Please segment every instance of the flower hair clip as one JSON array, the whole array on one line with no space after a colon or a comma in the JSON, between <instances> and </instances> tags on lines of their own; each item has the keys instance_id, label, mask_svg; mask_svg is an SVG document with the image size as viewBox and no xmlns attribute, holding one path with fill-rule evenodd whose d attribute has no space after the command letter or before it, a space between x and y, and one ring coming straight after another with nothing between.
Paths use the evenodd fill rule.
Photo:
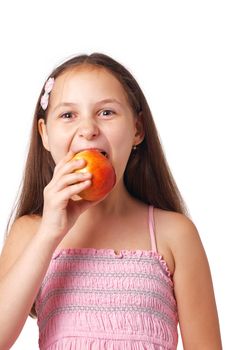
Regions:
<instances>
[{"instance_id":1,"label":"flower hair clip","mask_svg":"<svg viewBox=\"0 0 233 350\"><path fill-rule=\"evenodd\" d=\"M41 106L44 111L47 109L49 100L49 94L52 90L54 83L54 78L49 78L46 83L44 89L44 93L42 97L41 96L41 100L40 102Z\"/></svg>"}]
</instances>

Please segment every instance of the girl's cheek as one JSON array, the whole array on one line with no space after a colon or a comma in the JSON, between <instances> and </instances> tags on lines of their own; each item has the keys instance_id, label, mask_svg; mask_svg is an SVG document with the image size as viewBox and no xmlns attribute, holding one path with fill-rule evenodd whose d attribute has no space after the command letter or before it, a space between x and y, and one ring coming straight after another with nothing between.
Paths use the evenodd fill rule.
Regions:
<instances>
[{"instance_id":1,"label":"girl's cheek","mask_svg":"<svg viewBox=\"0 0 233 350\"><path fill-rule=\"evenodd\" d=\"M54 140L50 145L50 151L53 159L56 165L59 161L61 161L61 159L65 157L69 150L69 143L65 142L65 140L61 139L57 140Z\"/></svg>"}]
</instances>

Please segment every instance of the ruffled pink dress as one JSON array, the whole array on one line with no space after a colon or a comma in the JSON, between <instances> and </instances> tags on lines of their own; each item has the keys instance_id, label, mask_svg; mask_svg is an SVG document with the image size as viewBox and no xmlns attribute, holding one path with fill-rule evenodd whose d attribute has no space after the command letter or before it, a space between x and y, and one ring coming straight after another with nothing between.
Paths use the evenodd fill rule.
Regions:
<instances>
[{"instance_id":1,"label":"ruffled pink dress","mask_svg":"<svg viewBox=\"0 0 233 350\"><path fill-rule=\"evenodd\" d=\"M152 250L122 250L118 256L113 249L99 249L89 248L67 249L58 250L54 253L49 267L36 300L36 310L38 318L39 334L39 345L42 350L130 350L173 350L177 348L178 335L177 330L178 319L176 301L174 295L174 287L171 274L166 263L157 251L154 232L153 207L149 206L149 229L151 240Z\"/></svg>"}]
</instances>

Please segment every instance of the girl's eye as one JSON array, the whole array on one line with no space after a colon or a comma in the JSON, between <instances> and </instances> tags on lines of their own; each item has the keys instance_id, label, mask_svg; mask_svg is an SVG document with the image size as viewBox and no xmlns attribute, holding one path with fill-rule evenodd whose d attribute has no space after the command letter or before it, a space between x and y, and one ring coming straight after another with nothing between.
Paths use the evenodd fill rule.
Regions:
<instances>
[{"instance_id":1,"label":"girl's eye","mask_svg":"<svg viewBox=\"0 0 233 350\"><path fill-rule=\"evenodd\" d=\"M112 116L114 113L115 115L115 112L111 110L109 110L105 109L107 110L102 110L100 113L101 115L105 117Z\"/></svg>"},{"instance_id":2,"label":"girl's eye","mask_svg":"<svg viewBox=\"0 0 233 350\"><path fill-rule=\"evenodd\" d=\"M73 116L71 112L67 112L61 115L62 120L63 119L67 119L66 120L72 119Z\"/></svg>"}]
</instances>

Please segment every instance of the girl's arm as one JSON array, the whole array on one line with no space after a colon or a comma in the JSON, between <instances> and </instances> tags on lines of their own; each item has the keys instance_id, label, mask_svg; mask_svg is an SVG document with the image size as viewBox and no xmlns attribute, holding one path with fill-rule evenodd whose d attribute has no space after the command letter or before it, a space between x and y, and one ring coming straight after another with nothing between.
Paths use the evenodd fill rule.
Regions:
<instances>
[{"instance_id":1,"label":"girl's arm","mask_svg":"<svg viewBox=\"0 0 233 350\"><path fill-rule=\"evenodd\" d=\"M54 250L57 244L56 240L50 238L49 233L38 229L38 224L34 219L25 216L17 220L13 225L1 255L0 262L0 349L9 349L14 343L21 331L24 325L40 287L41 283L46 272Z\"/></svg>"},{"instance_id":2,"label":"girl's arm","mask_svg":"<svg viewBox=\"0 0 233 350\"><path fill-rule=\"evenodd\" d=\"M175 228L175 233L171 241L171 247L175 262L174 282L175 288L175 293L177 301L179 321L184 350L222 350L219 325L216 305L210 271L206 255L197 230L194 224L186 217L182 215L178 215L178 219Z\"/></svg>"},{"instance_id":3,"label":"girl's arm","mask_svg":"<svg viewBox=\"0 0 233 350\"><path fill-rule=\"evenodd\" d=\"M38 218L26 216L19 218L13 225L2 253L0 261L0 349L8 349L14 343L21 331L33 304L43 279L47 270L53 253L57 246L68 232L76 223L81 213L96 203L82 200L74 202L69 199L91 185L90 178L90 174L74 173L74 170L81 168L86 164L83 160L75 161L71 160L74 153L70 152L55 166L53 178L44 190L44 201L43 214L38 225Z\"/></svg>"}]
</instances>

